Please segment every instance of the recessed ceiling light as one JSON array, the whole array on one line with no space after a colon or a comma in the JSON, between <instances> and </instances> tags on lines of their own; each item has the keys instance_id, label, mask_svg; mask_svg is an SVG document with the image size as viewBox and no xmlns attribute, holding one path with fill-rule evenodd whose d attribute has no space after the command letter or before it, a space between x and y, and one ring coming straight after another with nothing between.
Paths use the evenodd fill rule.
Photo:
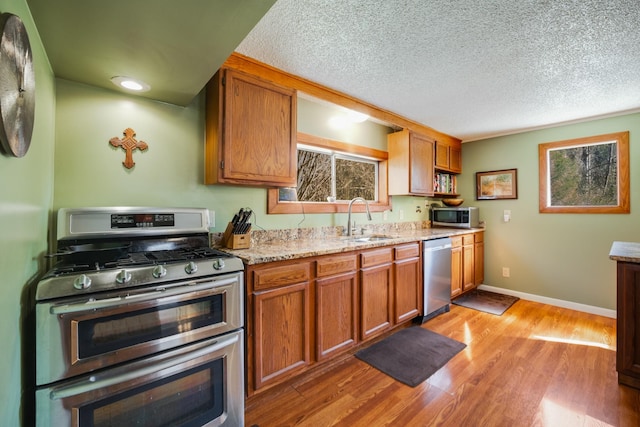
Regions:
<instances>
[{"instance_id":1,"label":"recessed ceiling light","mask_svg":"<svg viewBox=\"0 0 640 427\"><path fill-rule=\"evenodd\" d=\"M150 90L150 86L144 82L139 80L124 76L116 76L111 78L111 80L116 86L133 91L138 92L145 92Z\"/></svg>"}]
</instances>

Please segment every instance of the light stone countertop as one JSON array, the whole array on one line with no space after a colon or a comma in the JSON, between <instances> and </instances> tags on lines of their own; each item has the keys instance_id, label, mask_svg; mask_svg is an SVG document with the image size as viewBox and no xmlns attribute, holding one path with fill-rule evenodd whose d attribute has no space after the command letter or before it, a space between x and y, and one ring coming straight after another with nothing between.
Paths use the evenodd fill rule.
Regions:
<instances>
[{"instance_id":1,"label":"light stone countertop","mask_svg":"<svg viewBox=\"0 0 640 427\"><path fill-rule=\"evenodd\" d=\"M613 260L627 262L636 263L640 263L640 243L630 242L626 242L614 241L609 254L609 258Z\"/></svg>"},{"instance_id":2,"label":"light stone countertop","mask_svg":"<svg viewBox=\"0 0 640 427\"><path fill-rule=\"evenodd\" d=\"M420 228L408 230L395 230L382 233L373 233L374 236L383 235L389 237L388 239L362 242L355 240L360 237L366 237L367 234L350 237L333 235L296 238L275 238L271 240L254 243L252 238L252 247L245 249L237 249L219 248L220 250L238 257L247 265L302 258L379 247L439 238L484 231L484 228L470 229L442 228Z\"/></svg>"}]
</instances>

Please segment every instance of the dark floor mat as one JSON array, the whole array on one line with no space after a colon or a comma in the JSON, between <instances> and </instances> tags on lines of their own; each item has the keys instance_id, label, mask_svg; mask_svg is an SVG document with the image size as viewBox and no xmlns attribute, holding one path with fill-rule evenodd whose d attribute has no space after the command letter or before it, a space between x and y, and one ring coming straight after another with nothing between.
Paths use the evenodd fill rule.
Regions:
<instances>
[{"instance_id":1,"label":"dark floor mat","mask_svg":"<svg viewBox=\"0 0 640 427\"><path fill-rule=\"evenodd\" d=\"M501 315L519 299L518 297L481 290L476 289L465 294L453 300L452 303L461 306L496 315Z\"/></svg>"},{"instance_id":2,"label":"dark floor mat","mask_svg":"<svg viewBox=\"0 0 640 427\"><path fill-rule=\"evenodd\" d=\"M465 348L466 344L457 341L418 326L413 326L401 330L377 343L357 352L355 356L360 359L404 384L414 387L427 379L448 362L452 357Z\"/></svg>"}]
</instances>

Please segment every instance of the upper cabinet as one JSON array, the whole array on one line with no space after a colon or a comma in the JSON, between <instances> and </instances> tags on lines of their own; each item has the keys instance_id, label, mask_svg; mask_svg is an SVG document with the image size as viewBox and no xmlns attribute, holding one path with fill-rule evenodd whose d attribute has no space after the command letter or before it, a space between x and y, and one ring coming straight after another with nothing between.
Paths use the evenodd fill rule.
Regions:
<instances>
[{"instance_id":1,"label":"upper cabinet","mask_svg":"<svg viewBox=\"0 0 640 427\"><path fill-rule=\"evenodd\" d=\"M460 141L448 135L306 79L293 75L237 53L233 53L208 84L206 94L205 184L235 184L266 187L295 187L297 183L297 93L303 93L314 99L366 114L378 122L386 123L393 128L411 129L411 137L408 131L399 132L407 141L398 145L400 163L395 166L403 169L406 177L400 185L389 168L389 182L400 187L389 187L388 194L411 194L432 196L434 192L434 168L453 173L460 173ZM305 212L346 212L347 203L318 203L304 206ZM387 209L388 204L386 179L378 187L380 208ZM275 203L276 208L269 213L294 213L289 207L280 209L284 203ZM434 145L441 140L447 142L445 153ZM446 158L446 167L435 160L434 156ZM380 175L384 176L386 165L382 160ZM269 195L277 194L277 189L270 188ZM389 165L392 159L392 149L389 148ZM301 203L295 203L296 209L302 209Z\"/></svg>"},{"instance_id":2,"label":"upper cabinet","mask_svg":"<svg viewBox=\"0 0 640 427\"><path fill-rule=\"evenodd\" d=\"M460 141L435 141L435 167L436 169L444 172L461 173L462 169L461 156L461 145Z\"/></svg>"},{"instance_id":3,"label":"upper cabinet","mask_svg":"<svg viewBox=\"0 0 640 427\"><path fill-rule=\"evenodd\" d=\"M434 140L406 129L388 135L389 169L389 195L408 195L433 196L434 192Z\"/></svg>"},{"instance_id":4,"label":"upper cabinet","mask_svg":"<svg viewBox=\"0 0 640 427\"><path fill-rule=\"evenodd\" d=\"M205 154L205 184L237 184L280 187L295 186L297 165L296 146L296 91L291 89L236 70L222 68L218 71L207 87L206 135Z\"/></svg>"}]
</instances>

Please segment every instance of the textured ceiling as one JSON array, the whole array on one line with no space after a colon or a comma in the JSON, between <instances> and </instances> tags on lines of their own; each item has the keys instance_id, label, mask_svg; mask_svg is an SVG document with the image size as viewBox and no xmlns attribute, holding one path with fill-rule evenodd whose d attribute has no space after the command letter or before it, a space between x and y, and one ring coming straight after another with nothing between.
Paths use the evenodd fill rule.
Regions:
<instances>
[{"instance_id":1,"label":"textured ceiling","mask_svg":"<svg viewBox=\"0 0 640 427\"><path fill-rule=\"evenodd\" d=\"M435 1L405 0L278 0L236 50L241 53L291 73L312 80L466 141L507 134L573 121L640 110L640 2L636 0L488 0Z\"/></svg>"}]
</instances>

